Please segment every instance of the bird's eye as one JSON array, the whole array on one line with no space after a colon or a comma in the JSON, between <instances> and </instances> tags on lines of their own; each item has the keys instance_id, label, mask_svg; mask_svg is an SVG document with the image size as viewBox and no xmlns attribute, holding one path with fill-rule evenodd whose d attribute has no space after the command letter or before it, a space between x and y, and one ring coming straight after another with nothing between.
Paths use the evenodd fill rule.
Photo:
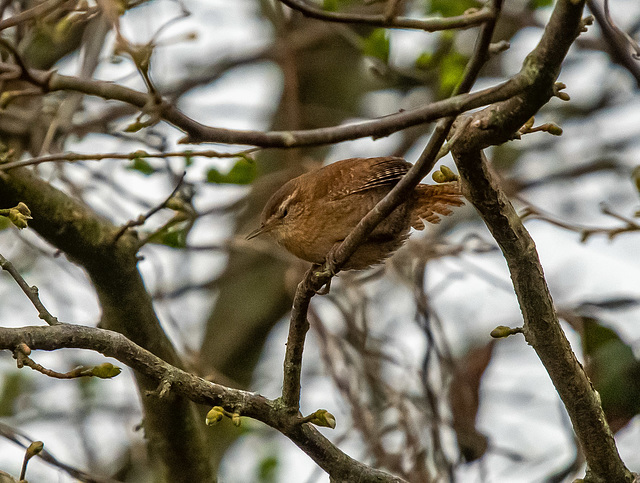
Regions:
<instances>
[{"instance_id":1,"label":"bird's eye","mask_svg":"<svg viewBox=\"0 0 640 483\"><path fill-rule=\"evenodd\" d=\"M283 218L287 216L288 212L288 207L286 206L281 206L278 211L277 216L278 214L278 218Z\"/></svg>"}]
</instances>

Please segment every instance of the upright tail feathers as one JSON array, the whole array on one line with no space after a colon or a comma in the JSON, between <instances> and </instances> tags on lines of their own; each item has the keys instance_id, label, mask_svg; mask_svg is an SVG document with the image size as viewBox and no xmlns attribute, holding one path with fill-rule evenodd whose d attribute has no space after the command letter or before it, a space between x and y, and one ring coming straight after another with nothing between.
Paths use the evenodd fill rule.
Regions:
<instances>
[{"instance_id":1,"label":"upright tail feathers","mask_svg":"<svg viewBox=\"0 0 640 483\"><path fill-rule=\"evenodd\" d=\"M440 223L440 215L445 216L449 215L453 212L450 206L462 206L464 202L462 195L459 180L433 185L427 185L421 184L416 187L417 197L417 201L412 215L411 226L418 230L422 230L425 226L424 222L435 223Z\"/></svg>"}]
</instances>

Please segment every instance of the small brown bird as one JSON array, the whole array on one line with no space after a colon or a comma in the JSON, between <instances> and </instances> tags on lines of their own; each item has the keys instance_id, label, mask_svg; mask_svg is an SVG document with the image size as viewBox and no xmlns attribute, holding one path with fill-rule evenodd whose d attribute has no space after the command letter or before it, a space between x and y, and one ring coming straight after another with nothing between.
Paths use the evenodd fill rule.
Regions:
<instances>
[{"instance_id":1,"label":"small brown bird","mask_svg":"<svg viewBox=\"0 0 640 483\"><path fill-rule=\"evenodd\" d=\"M353 158L339 161L290 180L271 196L261 214L261 226L246 237L250 239L267 232L281 245L297 257L316 264L322 264L327 254L341 243L359 222L399 181L413 165L399 157L376 157L372 158ZM459 182L453 181L434 185L419 184L406 202L398 206L385 220L380 223L343 266L341 270L362 270L381 262L395 252L408 238L411 226L421 231L425 226L423 221L438 223L441 215L445 216L452 213L450 206L461 206L463 202Z\"/></svg>"}]
</instances>

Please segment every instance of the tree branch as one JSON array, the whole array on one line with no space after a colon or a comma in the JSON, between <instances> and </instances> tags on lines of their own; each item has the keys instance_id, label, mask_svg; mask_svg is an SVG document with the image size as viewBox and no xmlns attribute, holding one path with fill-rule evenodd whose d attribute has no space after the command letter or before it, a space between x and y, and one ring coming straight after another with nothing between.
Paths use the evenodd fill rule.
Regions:
<instances>
[{"instance_id":1,"label":"tree branch","mask_svg":"<svg viewBox=\"0 0 640 483\"><path fill-rule=\"evenodd\" d=\"M493 103L506 100L524 91L528 86L527 76L517 75L504 83L469 94L463 94L429 104L422 107L352 124L307 130L279 131L270 132L226 129L206 126L192 119L164 100L156 106L162 118L187 134L182 143L216 143L288 148L329 144L366 137L380 138L413 126L431 122L446 116L452 116ZM95 96L108 100L118 100L143 110L149 102L148 94L109 82L63 75L55 73L30 69L29 74L43 91L73 91ZM0 72L15 72L15 65L0 62Z\"/></svg>"},{"instance_id":2,"label":"tree branch","mask_svg":"<svg viewBox=\"0 0 640 483\"><path fill-rule=\"evenodd\" d=\"M137 267L137 237L132 233L126 233L116 241L117 227L96 215L91 209L50 185L25 168L16 168L7 173L0 172L0 206L14 205L16 200L24 202L30 208L33 218L29 225L41 236L66 254L73 261L84 267L95 287L102 311L102 326L118 331L175 366L181 366L181 361L160 325ZM213 476L208 462L202 429L195 422L193 409L188 401L178 397L172 397L162 401L151 398L143 398L145 434L149 440L153 455L162 463L157 468L164 468L170 479L176 481L188 474L195 481L213 481ZM137 382L141 393L155 388L156 382L138 374Z\"/></svg>"},{"instance_id":3,"label":"tree branch","mask_svg":"<svg viewBox=\"0 0 640 483\"><path fill-rule=\"evenodd\" d=\"M562 86L555 83L568 50L574 41L590 22L589 18L581 20L584 4L582 0L564 0L557 2L542 38L534 50L526 57L521 70L516 76L527 87L519 94L507 100L499 102L470 115L471 121L458 145L460 151L471 152L514 139L514 135L540 108L556 95Z\"/></svg>"},{"instance_id":4,"label":"tree branch","mask_svg":"<svg viewBox=\"0 0 640 483\"><path fill-rule=\"evenodd\" d=\"M637 84L640 88L640 63L637 58L630 54L630 45L623 32L618 32L615 26L607 21L607 17L605 12L595 0L587 0L587 6L594 16L602 32L603 38L609 48L612 59L628 70L631 75L635 78Z\"/></svg>"},{"instance_id":5,"label":"tree branch","mask_svg":"<svg viewBox=\"0 0 640 483\"><path fill-rule=\"evenodd\" d=\"M560 326L538 257L534 242L506 196L492 176L481 154L454 152L455 157L461 176L465 182L465 196L477 208L500 247L507 261L524 320L524 333L527 341L535 350L550 376L568 412L578 439L587 459L588 473L585 481L600 482L633 482L631 474L620 459L613 437L601 408L600 399L574 354Z\"/></svg>"},{"instance_id":6,"label":"tree branch","mask_svg":"<svg viewBox=\"0 0 640 483\"><path fill-rule=\"evenodd\" d=\"M493 12L489 9L483 9L459 16L446 18L415 19L409 18L388 16L383 14L375 15L345 13L326 11L311 5L303 0L279 0L284 4L293 9L299 11L308 17L331 22L357 24L363 24L376 27L411 29L422 30L430 32L453 29L467 29L478 25L493 19Z\"/></svg>"},{"instance_id":7,"label":"tree branch","mask_svg":"<svg viewBox=\"0 0 640 483\"><path fill-rule=\"evenodd\" d=\"M73 2L69 0L50 0L47 2L43 2L38 4L33 7L23 11L6 19L0 20L0 31L19 25L35 18L44 16L60 7L66 3L72 4Z\"/></svg>"},{"instance_id":8,"label":"tree branch","mask_svg":"<svg viewBox=\"0 0 640 483\"><path fill-rule=\"evenodd\" d=\"M476 207L501 248L507 262L524 319L524 332L527 342L534 348L548 372L570 416L574 429L586 456L588 467L585 481L600 482L628 482L634 479L619 457L612 434L608 427L598 396L576 358L560 326L538 257L534 243L508 199L492 176L480 149L490 144L497 144L511 138L523 123L554 95L554 84L567 51L584 26L581 17L584 1L559 0L540 42L524 63L523 72L528 72L531 77L531 88L515 98L491 107L471 116L473 120L470 127L453 147L453 154L464 182L465 195Z\"/></svg>"},{"instance_id":9,"label":"tree branch","mask_svg":"<svg viewBox=\"0 0 640 483\"><path fill-rule=\"evenodd\" d=\"M367 466L347 456L322 435L310 423L301 424L299 414L292 414L278 403L255 393L230 388L207 381L170 364L134 343L118 332L96 328L65 324L51 327L0 328L0 350L13 350L21 344L26 344L30 349L51 351L65 348L88 349L116 359L135 370L158 385L162 384L168 388L166 399L177 396L185 397L196 403L211 406L219 405L229 411L259 420L284 434L306 453L336 481L364 482L369 481L403 483L402 479ZM160 399L151 393L145 399Z\"/></svg>"},{"instance_id":10,"label":"tree branch","mask_svg":"<svg viewBox=\"0 0 640 483\"><path fill-rule=\"evenodd\" d=\"M8 162L0 165L0 171L7 171L19 167L33 166L51 162L62 162L98 161L108 159L132 160L150 158L193 158L197 157L216 158L234 158L246 156L255 151L256 147L238 152L222 152L214 150L203 150L197 151L191 150L173 151L149 152L141 150L125 153L91 153L87 154L83 153L67 152L39 156L22 160Z\"/></svg>"},{"instance_id":11,"label":"tree branch","mask_svg":"<svg viewBox=\"0 0 640 483\"><path fill-rule=\"evenodd\" d=\"M37 286L30 286L27 283L10 261L0 254L0 268L8 272L12 277L37 310L39 318L43 320L50 325L57 325L61 323L46 308L39 297L39 291Z\"/></svg>"},{"instance_id":12,"label":"tree branch","mask_svg":"<svg viewBox=\"0 0 640 483\"><path fill-rule=\"evenodd\" d=\"M438 122L430 140L417 162L391 191L366 215L333 253L328 254L324 270L320 272L310 269L297 287L291 316L284 367L283 398L285 405L297 412L299 405L302 356L306 334L309 328L307 314L310 300L322 286L329 283L331 278L366 239L369 235L393 210L407 199L408 195L427 174L433 169L442 145L445 141L455 118L447 117ZM492 4L493 20L484 24L479 35L474 54L468 65L466 72L456 92L464 92L469 90L478 74L481 66L487 59L490 42L498 15L503 0L494 0Z\"/></svg>"}]
</instances>

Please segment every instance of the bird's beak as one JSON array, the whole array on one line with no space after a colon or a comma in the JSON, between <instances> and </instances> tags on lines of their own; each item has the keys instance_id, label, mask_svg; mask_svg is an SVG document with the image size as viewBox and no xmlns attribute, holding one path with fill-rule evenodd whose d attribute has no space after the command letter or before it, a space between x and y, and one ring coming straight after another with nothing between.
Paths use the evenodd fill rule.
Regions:
<instances>
[{"instance_id":1,"label":"bird's beak","mask_svg":"<svg viewBox=\"0 0 640 483\"><path fill-rule=\"evenodd\" d=\"M267 231L269 229L268 225L262 224L261 226L246 236L246 240L249 240L258 236L262 234Z\"/></svg>"}]
</instances>

